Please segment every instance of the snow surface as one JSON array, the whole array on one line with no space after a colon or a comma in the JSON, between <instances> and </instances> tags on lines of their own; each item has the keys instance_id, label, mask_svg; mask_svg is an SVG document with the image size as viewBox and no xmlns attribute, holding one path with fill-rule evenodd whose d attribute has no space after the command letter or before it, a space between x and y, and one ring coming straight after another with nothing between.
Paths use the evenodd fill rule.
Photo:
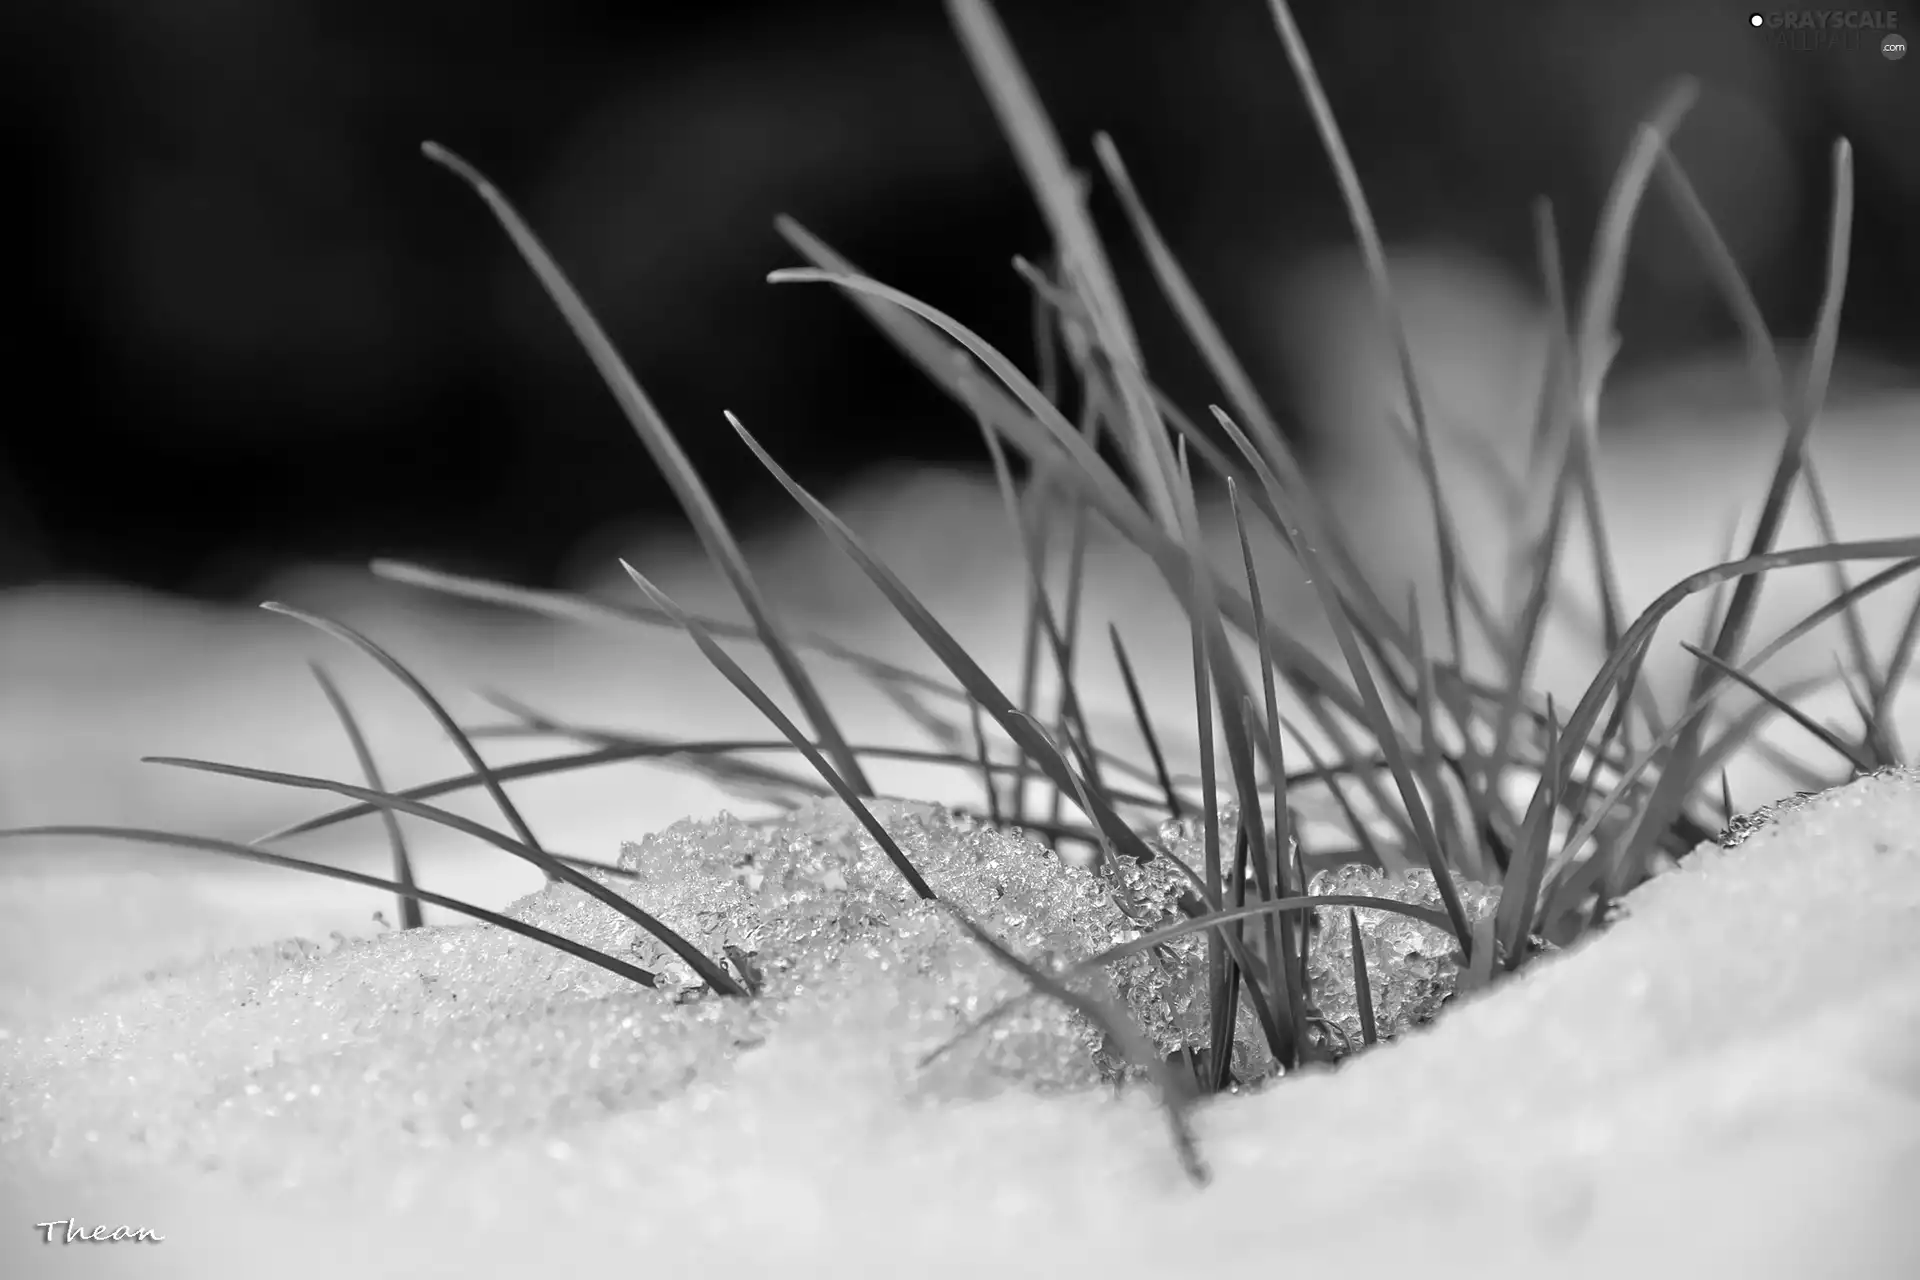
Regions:
<instances>
[{"instance_id":1,"label":"snow surface","mask_svg":"<svg viewBox=\"0 0 1920 1280\"><path fill-rule=\"evenodd\" d=\"M772 834L736 824L684 824L626 851L661 914L756 946L785 1001L750 1005L644 989L486 926L231 954L94 995L63 1017L17 1015L1 1045L7 1133L1 1263L10 1275L564 1274L619 1267L665 1275L1176 1275L1290 1265L1360 1274L1467 1275L1499 1264L1557 1275L1907 1276L1920 1252L1920 782L1910 775L1859 780L1725 852L1706 848L1634 897L1628 918L1606 934L1375 1053L1202 1109L1196 1122L1212 1185L1186 1183L1149 1091L1104 1091L1078 1024L1044 1006L923 1073L913 1063L954 1026L954 1009L978 1010L1020 986L933 911L910 904L890 867L845 815L826 808ZM1035 850L913 806L888 806L887 820L941 888L972 909L1030 921L1022 947L1071 953L1105 926L1085 877L1048 870ZM516 911L610 948L632 940L633 927L572 890L545 890ZM46 1245L21 1224L69 1216L160 1231L164 1244Z\"/></svg>"}]
</instances>

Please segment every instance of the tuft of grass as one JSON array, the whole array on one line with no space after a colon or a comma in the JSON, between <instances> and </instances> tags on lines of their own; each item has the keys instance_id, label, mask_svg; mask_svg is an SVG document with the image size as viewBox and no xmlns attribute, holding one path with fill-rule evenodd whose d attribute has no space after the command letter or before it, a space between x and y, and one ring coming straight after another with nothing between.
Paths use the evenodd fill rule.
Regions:
<instances>
[{"instance_id":1,"label":"tuft of grass","mask_svg":"<svg viewBox=\"0 0 1920 1280\"><path fill-rule=\"evenodd\" d=\"M1102 1029L1159 1088L1182 1165L1197 1182L1206 1176L1189 1117L1198 1094L1235 1087L1231 1055L1241 1015L1250 1011L1284 1075L1353 1049L1315 1009L1306 957L1318 910L1346 907L1363 1045L1380 1041L1358 908L1395 913L1452 934L1460 963L1456 995L1500 983L1540 955L1539 938L1565 946L1606 925L1620 896L1734 817L1726 763L1778 715L1799 724L1856 771L1900 756L1890 717L1920 641L1920 598L1882 665L1868 646L1858 602L1920 570L1920 537L1841 542L1806 448L1831 376L1850 248L1853 162L1845 141L1835 144L1827 278L1804 371L1789 380L1737 264L1669 148L1698 90L1677 82L1634 135L1602 209L1579 299L1570 298L1551 206L1534 206L1550 346L1522 475L1478 458L1510 509L1515 553L1496 604L1470 574L1374 214L1288 3L1268 0L1275 29L1331 166L1396 354L1407 410L1394 435L1418 467L1433 526L1440 638L1430 643L1418 596L1370 581L1255 385L1179 263L1108 135L1093 138L1092 153L1164 298L1225 402L1194 413L1157 386L1088 204L1090 193L987 0L947 0L953 24L1044 217L1052 245L1014 266L1033 296L1034 375L941 309L872 278L788 217L774 226L808 265L772 272L769 282L829 284L976 422L1021 548L1028 608L1017 700L1009 697L870 547L788 474L731 413L738 439L915 632L946 674L930 675L780 623L700 477L581 297L521 216L476 168L436 143L422 149L479 195L571 327L746 611L745 622L689 614L623 562L647 604L609 603L379 560L375 574L429 590L594 625L677 627L780 733L775 739L686 742L564 723L495 695L514 723L464 729L403 665L350 627L281 605L267 605L356 647L409 689L463 754L467 772L395 792L385 789L357 723L324 670L314 672L354 748L366 785L213 762L159 757L157 763L330 794L351 802L243 845L166 832L79 825L0 832L135 840L209 851L397 893L409 926L428 902L538 939L649 986L656 977L623 961L417 886L397 815L437 822L520 858L620 911L676 953L717 993L747 998L763 985L750 955L728 952L736 976L592 875L613 870L543 849L506 794L508 782L637 760L697 768L723 786L790 804L809 794L842 799L919 897L935 902L1032 988L962 1031L972 1035L1035 997L1064 1002ZM1756 379L1786 428L1746 552L1682 577L1629 622L1597 481L1598 419L1635 221L1659 175L1743 332ZM979 777L986 821L1098 850L1097 868L1125 904L1119 864L1165 858L1188 884L1180 920L1147 923L1106 951L1054 972L1039 968L938 896L871 813L864 763L885 758L963 769ZM1147 763L1095 744L1077 680L1088 529L1097 518L1128 543L1186 616L1199 779L1175 779L1117 624L1108 635ZM1176 1073L1127 1018L1074 986L1101 967L1199 933L1207 940L1208 1035ZM1569 712L1533 686L1549 616L1567 609L1564 538L1583 524L1598 607L1596 672ZM851 666L935 740L938 751L853 746L841 733L801 660L802 652ZM376 814L388 825L394 880L303 862L258 847ZM1642 673L1661 623L1688 598L1714 592L1685 704L1664 718ZM1310 582L1341 659L1336 666L1263 600L1254 531L1263 522ZM1835 594L1758 650L1743 654L1764 574L1825 565ZM1309 870L1351 862L1431 873L1441 908L1310 891ZM1839 617L1853 669L1776 688L1756 674L1777 652ZM1235 573L1213 562L1197 493L1211 480L1224 486L1241 556ZM1838 678L1861 720L1857 739L1814 721L1795 702ZM475 738L551 735L583 749L491 767ZM740 668L722 642L764 648L799 707L798 722ZM1774 545L1795 483L1807 486L1823 542L1783 551ZM508 836L426 802L478 786L513 829ZM1201 866L1193 869L1148 833L1163 819L1198 821ZM1336 807L1351 843L1324 842L1297 812L1312 792ZM1498 910L1469 921L1454 876L1499 886ZM797 752L821 781L742 757ZM1057 600L1048 581L1064 511L1066 584ZM1855 559L1898 561L1853 585L1840 566ZM1044 658L1059 681L1053 709L1040 706ZM1029 783L1051 789L1044 810L1029 806ZM1238 818L1227 856L1227 802Z\"/></svg>"}]
</instances>

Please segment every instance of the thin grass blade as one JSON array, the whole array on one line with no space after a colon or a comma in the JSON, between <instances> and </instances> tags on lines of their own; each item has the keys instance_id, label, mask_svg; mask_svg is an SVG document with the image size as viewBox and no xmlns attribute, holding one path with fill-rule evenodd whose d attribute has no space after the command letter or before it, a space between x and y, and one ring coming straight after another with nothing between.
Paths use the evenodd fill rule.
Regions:
<instances>
[{"instance_id":1,"label":"thin grass blade","mask_svg":"<svg viewBox=\"0 0 1920 1280\"><path fill-rule=\"evenodd\" d=\"M370 748L350 706L323 665L317 662L309 662L309 667L347 737L368 787L376 792L386 790ZM402 930L422 927L423 919L419 898L412 892L415 887L415 876L403 833L396 816L389 810L381 810L394 868L394 880L402 889L398 904Z\"/></svg>"},{"instance_id":2,"label":"thin grass blade","mask_svg":"<svg viewBox=\"0 0 1920 1280\"><path fill-rule=\"evenodd\" d=\"M564 882L606 905L645 930L678 955L719 994L744 997L745 991L720 967L672 929L628 899L578 871L560 859L455 814L391 794L328 779L201 760L175 757L145 757L142 762L262 782L297 789L326 791L434 822L492 845L540 868L552 879Z\"/></svg>"},{"instance_id":3,"label":"thin grass blade","mask_svg":"<svg viewBox=\"0 0 1920 1280\"><path fill-rule=\"evenodd\" d=\"M806 737L723 648L664 593L623 559L620 566L654 605L676 618L714 668L739 690L771 724L793 744L848 807L921 899L932 900L936 895L881 823L876 819L848 780L844 779Z\"/></svg>"},{"instance_id":4,"label":"thin grass blade","mask_svg":"<svg viewBox=\"0 0 1920 1280\"><path fill-rule=\"evenodd\" d=\"M497 188L467 161L431 141L422 145L423 154L464 180L488 206L566 320L688 516L711 559L736 591L776 666L842 774L860 795L872 794L870 785L750 572L743 555L712 497L676 438L573 285L526 222Z\"/></svg>"},{"instance_id":5,"label":"thin grass blade","mask_svg":"<svg viewBox=\"0 0 1920 1280\"><path fill-rule=\"evenodd\" d=\"M292 618L346 643L372 658L405 687L430 713L463 756L523 845L536 854L544 854L542 847L496 778L493 771L443 705L412 672L368 637L347 625L270 600L259 606L264 610Z\"/></svg>"},{"instance_id":6,"label":"thin grass blade","mask_svg":"<svg viewBox=\"0 0 1920 1280\"><path fill-rule=\"evenodd\" d=\"M196 850L289 870L293 870L397 895L405 893L421 902L468 917L565 952L642 986L657 986L655 974L561 936L461 900L343 868L291 858L235 842L150 829L79 825L51 825L0 830L0 838L68 837L119 840Z\"/></svg>"},{"instance_id":7,"label":"thin grass blade","mask_svg":"<svg viewBox=\"0 0 1920 1280\"><path fill-rule=\"evenodd\" d=\"M1367 962L1364 953L1362 932L1358 923L1356 910L1348 909L1349 931L1356 1002L1363 1041L1366 1046L1376 1045L1379 1039Z\"/></svg>"},{"instance_id":8,"label":"thin grass blade","mask_svg":"<svg viewBox=\"0 0 1920 1280\"><path fill-rule=\"evenodd\" d=\"M1110 641L1132 712L1150 757L1155 775L1161 787L1170 818L1178 819L1184 816L1184 807L1172 780L1163 751L1146 710L1134 669L1115 624L1109 624Z\"/></svg>"},{"instance_id":9,"label":"thin grass blade","mask_svg":"<svg viewBox=\"0 0 1920 1280\"><path fill-rule=\"evenodd\" d=\"M983 0L949 0L948 11L1047 221L1065 273L1086 305L1097 337L1125 368L1143 368L1139 348L1111 267L1085 207L1083 189L1066 160L1062 146L992 7ZM1128 443L1137 477L1146 488L1149 509L1169 533L1179 527L1173 477L1156 409L1139 381L1122 377L1121 387L1130 435Z\"/></svg>"}]
</instances>

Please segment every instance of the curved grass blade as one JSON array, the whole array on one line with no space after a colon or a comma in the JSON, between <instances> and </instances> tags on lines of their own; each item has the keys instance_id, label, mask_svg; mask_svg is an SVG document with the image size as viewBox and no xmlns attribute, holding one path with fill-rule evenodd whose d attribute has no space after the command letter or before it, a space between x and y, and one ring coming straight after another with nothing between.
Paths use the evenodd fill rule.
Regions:
<instances>
[{"instance_id":1,"label":"curved grass blade","mask_svg":"<svg viewBox=\"0 0 1920 1280\"><path fill-rule=\"evenodd\" d=\"M595 899L647 931L686 963L719 994L745 997L745 991L728 973L669 927L636 904L547 853L447 811L360 786L309 776L180 757L144 757L142 762L302 789L326 791L431 821L483 841L532 864L546 872L550 880L562 881Z\"/></svg>"},{"instance_id":2,"label":"curved grass blade","mask_svg":"<svg viewBox=\"0 0 1920 1280\"><path fill-rule=\"evenodd\" d=\"M1710 664L1728 677L1755 694L1768 705L1794 722L1822 743L1851 763L1861 773L1872 773L1876 766L1873 760L1798 708L1786 702L1782 697L1739 669L1694 645L1683 642L1683 647L1700 661Z\"/></svg>"},{"instance_id":3,"label":"curved grass blade","mask_svg":"<svg viewBox=\"0 0 1920 1280\"><path fill-rule=\"evenodd\" d=\"M1766 645L1745 663L1744 669L1751 672L1773 656L1848 606L1920 569L1920 559L1908 559L1878 572L1813 610ZM1740 739L1724 739L1703 750L1700 758L1701 766L1709 770L1716 768ZM1697 700L1689 706L1705 706L1705 700ZM1889 668L1890 672L1897 669L1897 665Z\"/></svg>"},{"instance_id":4,"label":"curved grass blade","mask_svg":"<svg viewBox=\"0 0 1920 1280\"><path fill-rule=\"evenodd\" d=\"M1620 593L1595 470L1598 447L1598 406L1601 389L1617 349L1615 326L1633 226L1659 157L1698 97L1698 85L1685 77L1673 84L1638 131L1608 193L1594 241L1578 331L1571 348L1572 408L1571 460L1589 536L1592 569L1600 602L1603 648L1609 652L1619 643L1621 620Z\"/></svg>"},{"instance_id":5,"label":"curved grass blade","mask_svg":"<svg viewBox=\"0 0 1920 1280\"><path fill-rule=\"evenodd\" d=\"M373 659L405 687L430 713L463 756L523 845L536 856L545 857L545 852L485 761L460 727L435 696L402 664L369 638L347 625L270 600L260 605L262 609L292 618L347 643Z\"/></svg>"},{"instance_id":6,"label":"curved grass blade","mask_svg":"<svg viewBox=\"0 0 1920 1280\"><path fill-rule=\"evenodd\" d=\"M792 806L796 793L816 796L832 793L817 781L713 751L689 750L662 752L656 757L663 766L682 768L701 777L729 795ZM567 737L597 746L610 747L636 741L657 743L663 740L585 729L574 729L502 693L482 689L478 696L521 720L520 726L490 726L491 737L511 736L517 730L523 736L536 733ZM783 739L767 743L767 750L790 750L792 746ZM481 732L469 729L469 736L479 737Z\"/></svg>"},{"instance_id":7,"label":"curved grass blade","mask_svg":"<svg viewBox=\"0 0 1920 1280\"><path fill-rule=\"evenodd\" d=\"M123 840L195 850L319 876L390 893L408 892L419 901L481 921L564 952L643 986L654 987L658 981L653 973L561 936L486 909L416 887L407 890L395 882L333 866L283 856L234 842L149 829L78 825L53 825L0 830L0 838L47 837L76 837Z\"/></svg>"},{"instance_id":8,"label":"curved grass blade","mask_svg":"<svg viewBox=\"0 0 1920 1280\"><path fill-rule=\"evenodd\" d=\"M1440 484L1430 425L1420 390L1404 320L1392 290L1384 248L1356 170L1313 63L1286 0L1268 0L1270 10L1332 168L1381 310L1391 325L1400 372L1419 449L1420 467L1431 505L1450 652L1455 663L1466 662L1458 609L1458 535L1448 516L1448 508ZM1325 570L1316 564L1313 570L1316 580Z\"/></svg>"},{"instance_id":9,"label":"curved grass blade","mask_svg":"<svg viewBox=\"0 0 1920 1280\"><path fill-rule=\"evenodd\" d=\"M852 559L976 701L1041 768L1055 786L1064 789L1074 786L1065 760L1032 725L1017 714L1008 698L903 584L842 521L788 475L737 420L728 419L758 459L844 553ZM1111 807L1092 796L1097 812L1088 815L1122 853L1139 861L1151 860L1152 852Z\"/></svg>"},{"instance_id":10,"label":"curved grass blade","mask_svg":"<svg viewBox=\"0 0 1920 1280\"><path fill-rule=\"evenodd\" d=\"M665 742L603 729L589 729L568 725L497 692L481 690L479 695L526 722L517 731L548 733L603 745L616 745L632 742ZM960 766L977 764L977 756L962 756L958 748L941 751L885 745L853 745L857 754L879 760ZM1100 751L1096 755L1105 770L1148 786L1156 781L1150 770L1112 752ZM794 751L792 743L783 738L756 743L723 744L717 749L724 752L755 750ZM697 741L672 744L669 754L715 754L715 747ZM1142 793L1125 792L1109 787L1115 799L1150 809L1158 802ZM517 727L501 726L491 730L469 730L470 736L509 736ZM875 683L890 683L885 676L868 673L866 678ZM956 690L969 707L977 708L963 692ZM996 772L1010 771L1006 766L995 765ZM787 775L777 775L769 780L784 781Z\"/></svg>"},{"instance_id":11,"label":"curved grass blade","mask_svg":"<svg viewBox=\"0 0 1920 1280\"><path fill-rule=\"evenodd\" d=\"M490 771L496 780L506 782L565 773L612 763L746 751L795 751L794 743L785 739L750 739L684 743L615 740L605 746L580 753L538 758L495 767ZM262 844L313 832L378 813L378 806L359 803L290 824L255 838L251 843ZM941 752L905 748L857 747L860 752L876 759L977 768L979 762ZM460 774L391 793L400 798L423 800L481 785L477 774ZM831 789L808 779L772 770L752 773L751 778L767 785L787 786L822 795L832 794ZM1115 800L1145 808L1155 808L1159 802L1143 794L1113 791ZM995 776L1014 773L1012 765L991 761L987 766Z\"/></svg>"},{"instance_id":12,"label":"curved grass blade","mask_svg":"<svg viewBox=\"0 0 1920 1280\"><path fill-rule=\"evenodd\" d=\"M679 501L713 561L734 588L782 676L845 779L862 795L871 794L870 785L759 589L732 534L694 466L582 298L532 230L494 185L465 160L431 141L422 145L423 154L464 180L488 206L566 320Z\"/></svg>"},{"instance_id":13,"label":"curved grass blade","mask_svg":"<svg viewBox=\"0 0 1920 1280\"><path fill-rule=\"evenodd\" d=\"M571 593L525 588L388 559L374 559L369 568L376 577L472 601L533 613L554 619L596 625L657 627L674 625L666 613L637 606L618 605ZM804 632L793 636L794 644L839 662L870 677L885 678L929 695L963 703L968 695L958 687L861 652L825 636ZM751 626L690 613L716 637L764 645L764 638Z\"/></svg>"},{"instance_id":14,"label":"curved grass blade","mask_svg":"<svg viewBox=\"0 0 1920 1280\"><path fill-rule=\"evenodd\" d=\"M339 721L355 755L367 785L372 791L386 790L369 746L349 705L326 669L316 661L309 663L309 668ZM402 930L420 928L423 922L420 900L412 891L415 886L413 867L397 817L389 810L382 810L381 814L386 831L394 867L394 880L403 890L398 902Z\"/></svg>"},{"instance_id":15,"label":"curved grass blade","mask_svg":"<svg viewBox=\"0 0 1920 1280\"><path fill-rule=\"evenodd\" d=\"M711 664L732 684L796 747L853 813L920 898L930 900L937 897L909 859L852 788L851 783L840 776L826 759L720 645L660 590L623 559L620 566L653 604L677 619Z\"/></svg>"}]
</instances>

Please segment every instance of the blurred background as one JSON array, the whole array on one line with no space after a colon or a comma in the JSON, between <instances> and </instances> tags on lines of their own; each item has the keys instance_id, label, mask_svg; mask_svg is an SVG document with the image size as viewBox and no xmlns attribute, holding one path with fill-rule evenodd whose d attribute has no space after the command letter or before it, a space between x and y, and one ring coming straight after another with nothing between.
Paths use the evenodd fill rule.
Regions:
<instances>
[{"instance_id":1,"label":"blurred background","mask_svg":"<svg viewBox=\"0 0 1920 1280\"><path fill-rule=\"evenodd\" d=\"M960 316L1024 361L1031 350L1029 296L1008 260L1045 252L1043 229L941 5L933 0L714 0L683 6L470 0L457 6L344 0L67 0L7 5L0 15L0 154L12 194L10 411L0 440L0 585L102 578L214 600L239 600L287 565L399 554L530 583L555 582L610 528L670 533L680 515L590 366L478 200L417 150L430 137L467 156L517 203L589 299L734 518L751 530L777 493L720 420L730 407L806 482L828 492L872 467L980 460L976 430L826 289L766 286L765 272L796 261L770 224L787 212L869 271ZM1706 88L1678 147L1777 327L1804 332L1820 287L1832 137L1845 133L1857 148L1858 206L1844 340L1850 352L1898 359L1919 350L1920 60L1887 61L1876 47L1784 49L1717 0L1479 0L1404 6L1357 0L1297 10L1389 240L1443 246L1534 279L1529 200L1551 196L1576 273L1606 186L1637 121L1675 73L1696 73ZM1024 0L1001 14L1076 159L1089 164L1092 131L1110 130L1170 239L1256 374L1284 406L1309 396L1315 270L1349 242L1346 218L1261 0ZM1678 222L1657 195L1641 225L1622 317L1625 371L1726 342L1732 331ZM1159 376L1192 400L1209 395L1103 191L1095 197Z\"/></svg>"}]
</instances>

